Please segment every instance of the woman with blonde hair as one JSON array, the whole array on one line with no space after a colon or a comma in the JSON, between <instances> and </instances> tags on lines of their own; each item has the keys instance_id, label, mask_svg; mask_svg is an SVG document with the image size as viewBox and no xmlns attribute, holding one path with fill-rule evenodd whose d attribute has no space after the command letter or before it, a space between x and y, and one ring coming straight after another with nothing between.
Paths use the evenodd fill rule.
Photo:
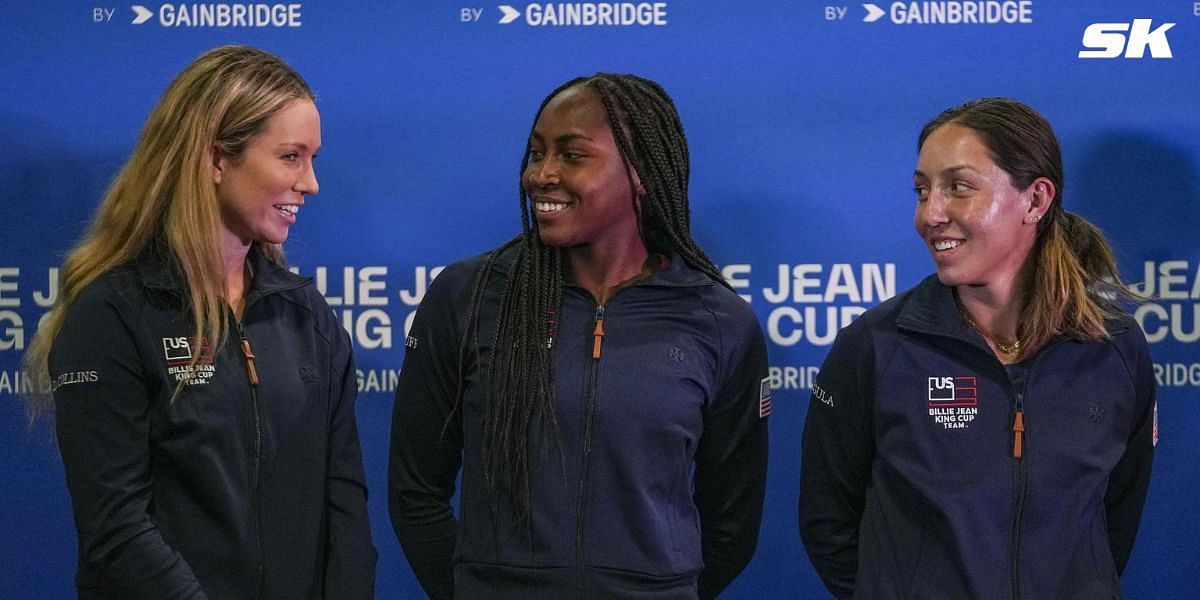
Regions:
<instances>
[{"instance_id":1,"label":"woman with blonde hair","mask_svg":"<svg viewBox=\"0 0 1200 600\"><path fill-rule=\"evenodd\" d=\"M319 191L312 163L321 141L319 116L309 85L277 56L246 46L226 46L202 54L174 79L149 117L133 153L109 189L85 237L65 258L59 303L42 323L26 357L26 372L44 393L28 398L34 415L52 408L80 542L76 584L81 598L365 598L373 596L375 554L366 513L366 490L354 413L356 383L349 339L310 280L288 272L280 248L307 197Z\"/></svg>"},{"instance_id":2,"label":"woman with blonde hair","mask_svg":"<svg viewBox=\"0 0 1200 600\"><path fill-rule=\"evenodd\" d=\"M915 228L936 265L936 274L868 312L840 333L815 382L804 428L799 527L812 564L837 598L1121 598L1120 576L1130 556L1148 486L1156 433L1155 384L1147 343L1136 321L1115 301L1124 293L1111 249L1099 229L1063 207L1064 174L1058 141L1048 121L1028 106L1006 98L984 98L943 112L921 130L914 181L916 195Z\"/></svg>"}]
</instances>

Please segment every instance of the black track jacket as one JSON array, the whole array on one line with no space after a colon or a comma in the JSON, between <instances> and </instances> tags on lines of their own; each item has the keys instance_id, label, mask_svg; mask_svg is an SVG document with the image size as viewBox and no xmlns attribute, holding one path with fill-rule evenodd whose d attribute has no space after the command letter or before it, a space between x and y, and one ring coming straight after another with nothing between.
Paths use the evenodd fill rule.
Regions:
<instances>
[{"instance_id":1,"label":"black track jacket","mask_svg":"<svg viewBox=\"0 0 1200 600\"><path fill-rule=\"evenodd\" d=\"M375 556L366 511L366 491L354 409L356 382L349 339L309 279L298 277L264 258L255 246L247 257L254 274L242 321L221 349L195 339L181 276L161 249L106 274L82 291L70 308L49 358L56 405L56 427L79 537L77 587L83 599L356 599L373 597ZM253 386L240 344L242 336L249 341L259 385ZM177 398L170 401L179 381L185 382Z\"/></svg>"},{"instance_id":2,"label":"black track jacket","mask_svg":"<svg viewBox=\"0 0 1200 600\"><path fill-rule=\"evenodd\" d=\"M932 276L914 288L868 311L841 331L816 380L808 410L803 441L800 513L801 536L818 574L837 598L1092 600L1121 598L1119 575L1131 551L1149 481L1154 439L1155 383L1146 341L1135 320L1125 317L1109 323L1110 339L1090 343L1061 337L1013 366L1000 363L981 337L960 320L951 289ZM1020 449L1016 437L1017 411L1021 411Z\"/></svg>"},{"instance_id":3,"label":"black track jacket","mask_svg":"<svg viewBox=\"0 0 1200 600\"><path fill-rule=\"evenodd\" d=\"M459 357L472 282L483 261L479 257L448 266L432 284L415 317L396 394L389 481L389 504L393 523L408 560L428 594L435 599L679 599L714 596L742 570L754 552L762 514L767 454L767 363L763 337L750 307L737 295L676 258L649 278L619 291L602 307L582 288L566 285L553 343L559 441L538 440L531 446L530 514L526 522L514 522L509 498L490 492L481 455L487 363L499 300L508 270L503 254L489 274L473 344L478 344L479 356L469 351L461 406L456 406ZM455 518L450 502L461 465L462 477L459 518ZM596 336L597 320L602 320L603 336Z\"/></svg>"}]
</instances>

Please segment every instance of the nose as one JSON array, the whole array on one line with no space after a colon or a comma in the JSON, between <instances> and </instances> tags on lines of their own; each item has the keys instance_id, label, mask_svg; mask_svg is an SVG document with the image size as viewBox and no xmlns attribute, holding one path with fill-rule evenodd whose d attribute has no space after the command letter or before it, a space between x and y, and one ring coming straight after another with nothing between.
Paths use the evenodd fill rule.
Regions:
<instances>
[{"instance_id":1,"label":"nose","mask_svg":"<svg viewBox=\"0 0 1200 600\"><path fill-rule=\"evenodd\" d=\"M917 216L918 224L934 227L949 222L946 210L947 206L947 199L943 193L935 187L929 190L928 195L925 201L918 204L917 209Z\"/></svg>"},{"instance_id":2,"label":"nose","mask_svg":"<svg viewBox=\"0 0 1200 600\"><path fill-rule=\"evenodd\" d=\"M540 188L556 185L560 182L559 171L559 164L552 156L548 155L538 162L532 162L528 165L527 172L527 177L529 185Z\"/></svg>"},{"instance_id":3,"label":"nose","mask_svg":"<svg viewBox=\"0 0 1200 600\"><path fill-rule=\"evenodd\" d=\"M316 195L319 191L319 185L315 173L315 166L310 162L307 169L299 176L293 189L297 192L307 196L310 195Z\"/></svg>"}]
</instances>

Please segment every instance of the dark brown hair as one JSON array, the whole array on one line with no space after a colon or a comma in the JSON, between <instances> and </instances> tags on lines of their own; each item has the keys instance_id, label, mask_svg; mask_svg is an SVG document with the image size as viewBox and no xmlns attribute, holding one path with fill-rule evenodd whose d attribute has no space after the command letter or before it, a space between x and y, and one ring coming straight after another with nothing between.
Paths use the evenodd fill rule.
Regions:
<instances>
[{"instance_id":1,"label":"dark brown hair","mask_svg":"<svg viewBox=\"0 0 1200 600\"><path fill-rule=\"evenodd\" d=\"M943 126L953 124L969 128L976 132L986 147L993 162L1007 173L1014 188L1024 191L1038 178L1045 177L1054 184L1058 194L1038 225L1038 237L1030 261L1018 336L1023 342L1022 355L1030 355L1057 335L1066 335L1078 339L1097 340L1109 337L1104 323L1120 311L1119 305L1111 301L1115 297L1133 299L1121 280L1112 249L1101 231L1085 219L1062 208L1065 188L1060 145L1049 122L1029 106L1008 98L982 98L945 111L924 126L919 136L918 151L933 132Z\"/></svg>"}]
</instances>

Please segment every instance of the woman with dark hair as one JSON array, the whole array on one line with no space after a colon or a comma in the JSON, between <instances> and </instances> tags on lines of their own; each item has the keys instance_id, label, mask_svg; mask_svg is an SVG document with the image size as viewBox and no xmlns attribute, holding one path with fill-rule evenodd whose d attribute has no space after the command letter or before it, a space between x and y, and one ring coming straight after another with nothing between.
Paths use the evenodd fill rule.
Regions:
<instances>
[{"instance_id":1,"label":"woman with dark hair","mask_svg":"<svg viewBox=\"0 0 1200 600\"><path fill-rule=\"evenodd\" d=\"M414 320L395 400L388 501L395 530L408 560L427 593L434 598L710 598L726 587L748 562L756 545L764 493L769 403L765 342L751 309L726 284L689 232L688 149L675 105L659 85L637 76L602 74L570 81L552 92L539 107L522 164L521 209L525 232L494 251L447 267L433 283ZM462 486L458 519L449 504L461 466Z\"/></svg>"},{"instance_id":2,"label":"woman with dark hair","mask_svg":"<svg viewBox=\"0 0 1200 600\"><path fill-rule=\"evenodd\" d=\"M357 388L349 340L314 285L286 269L281 248L305 200L319 191L313 161L321 143L320 120L311 89L296 71L271 53L245 46L224 46L202 54L175 77L149 116L136 146L101 203L86 236L65 258L59 302L44 320L25 359L25 370L46 394L30 394L30 409L36 415L52 408L79 540L77 586L80 598L130 600L176 598L351 599L373 597L375 557L366 510L366 489L354 411Z\"/></svg>"},{"instance_id":3,"label":"woman with dark hair","mask_svg":"<svg viewBox=\"0 0 1200 600\"><path fill-rule=\"evenodd\" d=\"M840 333L815 383L804 430L799 527L811 561L831 592L838 598L1121 598L1119 577L1131 552L1147 488L1155 438L1155 383L1145 337L1117 300L1126 295L1109 245L1094 225L1062 208L1063 170L1059 145L1049 123L1031 108L1009 99L987 98L945 111L922 129L914 181L917 197L915 228L934 259L937 274L864 314Z\"/></svg>"}]
</instances>

